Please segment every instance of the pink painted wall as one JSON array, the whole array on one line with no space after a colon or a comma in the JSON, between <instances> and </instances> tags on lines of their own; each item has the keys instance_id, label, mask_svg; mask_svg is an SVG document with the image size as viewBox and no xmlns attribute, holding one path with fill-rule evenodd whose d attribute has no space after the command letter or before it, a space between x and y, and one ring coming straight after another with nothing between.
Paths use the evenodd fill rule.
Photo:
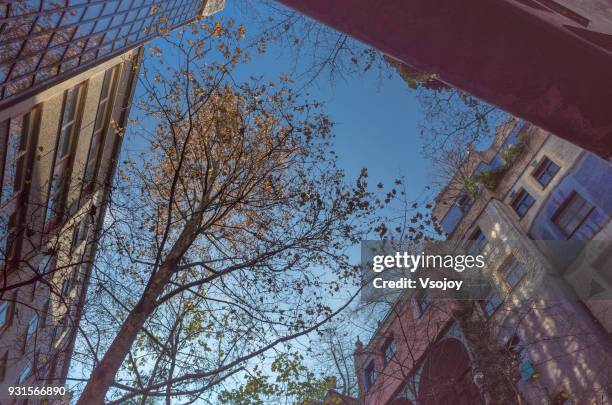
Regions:
<instances>
[{"instance_id":1,"label":"pink painted wall","mask_svg":"<svg viewBox=\"0 0 612 405\"><path fill-rule=\"evenodd\" d=\"M360 383L360 392L365 404L385 404L392 399L426 351L437 338L440 333L444 331L450 319L452 305L451 301L440 301L432 305L426 313L420 318L416 317L416 308L409 302L397 306L382 325L369 343L355 353L355 364ZM365 393L364 370L372 360L376 363L377 378L375 384ZM397 350L395 356L388 364L384 364L383 350L386 339L392 335L397 345Z\"/></svg>"}]
</instances>

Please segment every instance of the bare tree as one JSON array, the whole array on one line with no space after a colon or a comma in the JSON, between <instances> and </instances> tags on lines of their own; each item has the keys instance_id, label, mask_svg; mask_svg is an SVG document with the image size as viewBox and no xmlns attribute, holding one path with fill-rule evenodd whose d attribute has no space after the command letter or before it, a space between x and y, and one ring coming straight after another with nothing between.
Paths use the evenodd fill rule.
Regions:
<instances>
[{"instance_id":1,"label":"bare tree","mask_svg":"<svg viewBox=\"0 0 612 405\"><path fill-rule=\"evenodd\" d=\"M78 402L83 404L134 401L142 403L161 397L167 403L181 397L190 402L210 395L214 388L242 370L247 361L261 357L280 344L315 331L350 303L351 297L332 307L327 298L340 293L343 284L354 285L358 276L345 251L379 222L374 211L386 205L367 190L367 171L363 171L353 186L348 186L330 148L332 124L316 102L301 99L285 79L273 84L256 80L240 84L232 78L232 69L249 57L239 45L245 29L228 21L202 20L166 37L164 49L149 47L149 64L143 69L141 102L137 114L142 124L134 131L144 145L137 158L126 156L108 206L108 222L113 224L100 244L100 258L92 279L89 312L84 316L87 341L76 356L85 369L92 369ZM164 64L167 57L176 57L178 67Z\"/></svg>"}]
</instances>

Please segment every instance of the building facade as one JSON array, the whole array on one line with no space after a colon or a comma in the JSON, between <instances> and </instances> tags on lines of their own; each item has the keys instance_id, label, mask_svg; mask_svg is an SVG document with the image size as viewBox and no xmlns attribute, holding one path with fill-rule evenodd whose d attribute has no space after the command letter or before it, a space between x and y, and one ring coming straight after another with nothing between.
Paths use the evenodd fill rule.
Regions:
<instances>
[{"instance_id":1,"label":"building facade","mask_svg":"<svg viewBox=\"0 0 612 405\"><path fill-rule=\"evenodd\" d=\"M120 147L138 71L139 50L133 50L114 58L41 93L0 114L4 158L2 181L1 250L4 275L0 305L0 400L4 403L8 386L64 386L94 254L99 227L104 213L104 204Z\"/></svg>"},{"instance_id":2,"label":"building facade","mask_svg":"<svg viewBox=\"0 0 612 405\"><path fill-rule=\"evenodd\" d=\"M608 0L468 0L459 2L455 0L441 0L434 2L410 0L338 0L331 2L324 0L278 0L285 4L375 48L406 65L408 70L436 75L440 80L503 109L607 159L612 158L612 123L607 106L612 96L612 10Z\"/></svg>"},{"instance_id":3,"label":"building facade","mask_svg":"<svg viewBox=\"0 0 612 405\"><path fill-rule=\"evenodd\" d=\"M438 196L434 212L449 239L458 240L472 252L481 252L486 255L492 285L485 298L477 301L435 300L422 291L409 290L395 304L366 346L359 343L355 353L355 363L360 385L360 396L364 404L439 404L518 403L518 399L529 404L605 404L612 401L612 327L609 294L612 289L612 221L612 165L599 157L525 122L515 120L500 128L492 146L484 152L472 152L460 171L471 174L467 185L464 176L456 176ZM574 299L556 293L568 286L581 293ZM557 273L559 258L570 264L565 272ZM552 274L559 275L554 283L543 282ZM529 285L535 280L541 280L534 292Z\"/></svg>"},{"instance_id":4,"label":"building facade","mask_svg":"<svg viewBox=\"0 0 612 405\"><path fill-rule=\"evenodd\" d=\"M172 0L168 1L148 0L30 0L3 2L0 6L0 109L39 92L72 76L139 46L159 33L167 32L200 16L210 15L223 7L225 1L215 0Z\"/></svg>"},{"instance_id":5,"label":"building facade","mask_svg":"<svg viewBox=\"0 0 612 405\"><path fill-rule=\"evenodd\" d=\"M74 346L105 208L137 80L144 41L200 17L211 14L223 7L224 1L201 0L153 1L149 0L37 0L0 3L0 266L2 273L0 284L0 403L50 403L43 398L7 397L9 386L64 386Z\"/></svg>"}]
</instances>

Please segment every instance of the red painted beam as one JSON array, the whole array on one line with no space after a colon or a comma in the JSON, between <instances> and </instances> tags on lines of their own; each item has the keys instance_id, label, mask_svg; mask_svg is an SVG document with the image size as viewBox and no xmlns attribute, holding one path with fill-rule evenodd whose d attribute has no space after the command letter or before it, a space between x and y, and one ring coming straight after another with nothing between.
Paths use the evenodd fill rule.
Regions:
<instances>
[{"instance_id":1,"label":"red painted beam","mask_svg":"<svg viewBox=\"0 0 612 405\"><path fill-rule=\"evenodd\" d=\"M557 26L548 23L508 0L278 0L283 3L336 29L352 36L419 70L438 74L441 80L500 107L578 145L594 152L607 159L612 156L612 56L599 48Z\"/></svg>"}]
</instances>

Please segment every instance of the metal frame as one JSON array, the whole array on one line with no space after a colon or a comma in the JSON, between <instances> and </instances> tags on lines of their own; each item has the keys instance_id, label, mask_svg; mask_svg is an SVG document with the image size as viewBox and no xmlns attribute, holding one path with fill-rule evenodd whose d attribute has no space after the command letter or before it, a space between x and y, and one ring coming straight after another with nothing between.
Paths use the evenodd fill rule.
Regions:
<instances>
[{"instance_id":1,"label":"metal frame","mask_svg":"<svg viewBox=\"0 0 612 405\"><path fill-rule=\"evenodd\" d=\"M69 77L80 68L89 67L110 57L116 56L143 43L154 36L157 29L172 29L195 18L206 4L206 0L87 0L82 4L72 4L57 8L50 8L51 0L37 0L26 2L10 2L0 9L0 103L31 89L40 89L52 79ZM16 27L21 27L22 33L15 35Z\"/></svg>"}]
</instances>

